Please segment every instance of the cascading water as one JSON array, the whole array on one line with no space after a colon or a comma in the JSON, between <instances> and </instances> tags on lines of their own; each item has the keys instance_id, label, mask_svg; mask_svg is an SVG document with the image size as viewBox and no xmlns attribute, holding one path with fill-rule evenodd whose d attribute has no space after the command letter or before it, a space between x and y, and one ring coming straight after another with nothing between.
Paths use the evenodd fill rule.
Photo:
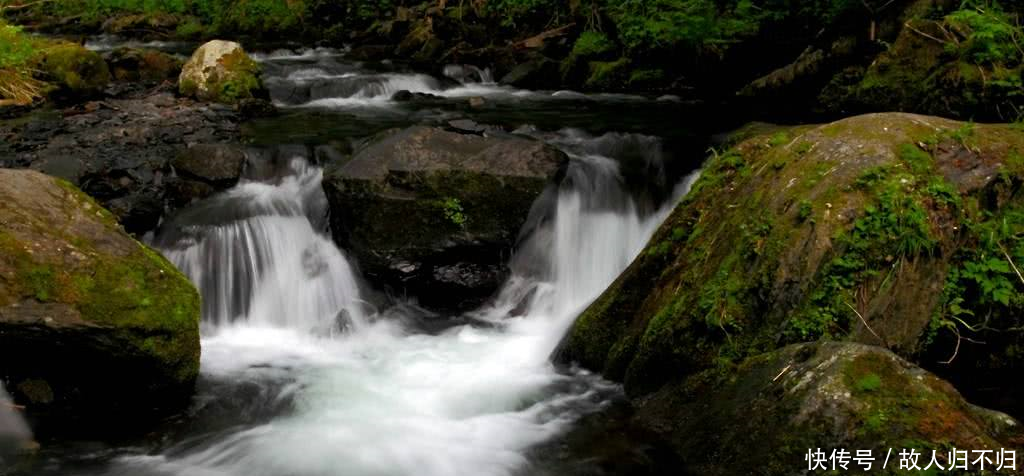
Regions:
<instances>
[{"instance_id":1,"label":"cascading water","mask_svg":"<svg viewBox=\"0 0 1024 476\"><path fill-rule=\"evenodd\" d=\"M365 322L354 273L341 252L312 223L324 223L326 204L320 188L322 173L319 168L311 167L301 157L291 160L285 175L273 183L246 181L230 191L184 213L164 231L158 243L165 255L197 285L203 296L203 316L208 326L223 326L239 318L253 324L326 332Z\"/></svg>"},{"instance_id":2,"label":"cascading water","mask_svg":"<svg viewBox=\"0 0 1024 476\"><path fill-rule=\"evenodd\" d=\"M169 225L157 243L199 286L206 301L202 365L203 379L221 381L281 380L270 400L285 408L268 418L195 434L157 455L119 457L110 474L205 475L510 475L528 467L527 450L557 435L581 414L597 410L616 387L584 372L560 373L548 358L574 317L630 263L673 204L644 215L623 188L614 159L591 154L574 156L568 176L549 210L532 220L531 228L512 265L515 273L493 303L470 315L491 325L458 325L438 334L417 333L388 315L414 312L398 306L381 314L368 315L359 295L355 277L343 254L323 234L320 171L296 157L286 175L270 183L246 182ZM339 314L350 324L348 333L324 333L328 329L339 329ZM689 179L677 188L679 196L689 187Z\"/></svg>"}]
</instances>

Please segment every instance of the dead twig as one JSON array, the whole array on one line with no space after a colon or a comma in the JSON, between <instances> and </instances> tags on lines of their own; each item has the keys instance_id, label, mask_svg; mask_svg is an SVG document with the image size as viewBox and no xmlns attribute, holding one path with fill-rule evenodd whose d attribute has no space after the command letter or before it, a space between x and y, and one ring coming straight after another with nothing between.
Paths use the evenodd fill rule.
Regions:
<instances>
[{"instance_id":1,"label":"dead twig","mask_svg":"<svg viewBox=\"0 0 1024 476\"><path fill-rule=\"evenodd\" d=\"M51 0L38 0L36 1L18 5L0 5L0 15L6 11L11 10L18 10L28 8L36 5L50 2Z\"/></svg>"},{"instance_id":2,"label":"dead twig","mask_svg":"<svg viewBox=\"0 0 1024 476\"><path fill-rule=\"evenodd\" d=\"M934 36L924 32L912 26L910 22L906 22L904 26L913 32L944 45L948 43L948 41L937 38Z\"/></svg>"},{"instance_id":3,"label":"dead twig","mask_svg":"<svg viewBox=\"0 0 1024 476\"><path fill-rule=\"evenodd\" d=\"M842 302L855 313L867 329L881 342L882 342L883 346L888 347L887 342L878 334L872 329L863 316L860 312L851 305L845 301Z\"/></svg>"},{"instance_id":4,"label":"dead twig","mask_svg":"<svg viewBox=\"0 0 1024 476\"><path fill-rule=\"evenodd\" d=\"M1012 268L1018 276L1022 283L1024 283L1024 276L1014 262L1003 246L999 243L999 247L1002 252Z\"/></svg>"},{"instance_id":5,"label":"dead twig","mask_svg":"<svg viewBox=\"0 0 1024 476\"><path fill-rule=\"evenodd\" d=\"M779 372L779 374L772 379L772 383L776 381L780 378L791 368L792 364L789 364Z\"/></svg>"}]
</instances>

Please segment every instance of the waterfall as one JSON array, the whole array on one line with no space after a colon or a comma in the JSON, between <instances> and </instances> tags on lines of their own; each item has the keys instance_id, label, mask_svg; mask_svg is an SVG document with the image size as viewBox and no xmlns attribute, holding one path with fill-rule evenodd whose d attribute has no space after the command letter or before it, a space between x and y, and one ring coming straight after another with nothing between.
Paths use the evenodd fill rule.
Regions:
<instances>
[{"instance_id":1,"label":"waterfall","mask_svg":"<svg viewBox=\"0 0 1024 476\"><path fill-rule=\"evenodd\" d=\"M260 388L276 410L267 418L251 420L247 409L232 426L200 432L158 453L120 457L109 474L252 476L397 475L449 476L514 475L529 466L528 451L564 431L580 415L600 410L619 388L586 371L560 372L548 357L577 315L630 263L693 179L682 181L673 200L658 208L639 202L628 193L614 157L601 156L594 147L571 147L604 139L563 132L561 143L573 158L566 179L554 196L538 200L511 265L514 274L491 304L467 315L467 321L432 335L404 327L402 318L419 311L400 305L373 315L362 303L353 269L323 231L324 200L320 185L321 171L296 157L285 172L266 181L246 180L230 191L198 205L167 224L155 244L197 284L204 298L204 328L201 382L217 383L200 389L199 401L218 401L203 388Z\"/></svg>"},{"instance_id":2,"label":"waterfall","mask_svg":"<svg viewBox=\"0 0 1024 476\"><path fill-rule=\"evenodd\" d=\"M255 324L329 333L365 323L365 315L359 297L356 276L343 254L326 235L324 230L314 228L314 223L323 223L327 205L321 190L322 170L309 166L304 158L293 158L284 172L271 183L245 181L225 194L213 198L181 214L163 229L156 245L161 248L165 256L196 284L203 297L203 318L205 327L218 327L240 320Z\"/></svg>"}]
</instances>

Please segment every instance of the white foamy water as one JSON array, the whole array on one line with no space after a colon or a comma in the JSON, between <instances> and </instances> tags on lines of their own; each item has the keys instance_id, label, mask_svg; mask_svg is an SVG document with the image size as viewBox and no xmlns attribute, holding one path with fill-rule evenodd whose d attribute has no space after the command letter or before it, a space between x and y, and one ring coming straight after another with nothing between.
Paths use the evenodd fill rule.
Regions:
<instances>
[{"instance_id":1,"label":"white foamy water","mask_svg":"<svg viewBox=\"0 0 1024 476\"><path fill-rule=\"evenodd\" d=\"M560 373L548 357L579 312L605 289L639 252L673 204L643 216L622 188L614 161L600 156L577 156L547 218L539 221L512 266L517 270L494 303L471 314L477 319L495 323L491 326L459 325L434 336L402 328L401 321L365 312L352 269L317 224L320 171L293 161L293 174L272 184L244 183L226 195L228 223L189 225L165 252L199 284L205 299L218 303L207 309L202 362L204 378L226 381L244 379L256 374L286 376L275 398L289 403L289 411L261 423L239 422L237 427L177 445L162 454L122 457L115 463L114 473L203 476L452 475L511 475L527 467L527 450L561 433L581 414L598 409L615 387L586 372ZM689 188L690 178L677 188L676 199Z\"/></svg>"}]
</instances>

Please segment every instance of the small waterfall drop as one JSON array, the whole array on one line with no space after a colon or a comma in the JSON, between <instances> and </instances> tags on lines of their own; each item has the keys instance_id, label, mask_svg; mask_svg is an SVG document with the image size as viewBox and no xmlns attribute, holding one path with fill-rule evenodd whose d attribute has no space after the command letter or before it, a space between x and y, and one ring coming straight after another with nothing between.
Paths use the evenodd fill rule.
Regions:
<instances>
[{"instance_id":1,"label":"small waterfall drop","mask_svg":"<svg viewBox=\"0 0 1024 476\"><path fill-rule=\"evenodd\" d=\"M550 354L578 314L626 268L696 175L681 182L673 199L658 208L634 200L619 173L619 162L585 147L565 147L573 158L565 181L552 196L540 199L512 263L513 275L492 303L467 315L474 324L459 324L436 334L407 329L388 315L418 312L399 305L377 315L368 315L360 298L355 274L343 254L324 234L325 201L320 187L321 171L300 158L292 159L286 172L263 182L250 180L187 211L166 226L156 244L199 285L205 301L202 378L228 388L259 387L276 410L271 416L193 435L157 454L123 456L107 475L312 476L512 476L529 467L528 451L561 433L581 415L599 410L619 388L585 371L560 372L550 361ZM583 143L601 139L563 133L564 142ZM216 397L200 395L200 401L216 401ZM335 332L350 324L350 333Z\"/></svg>"},{"instance_id":2,"label":"small waterfall drop","mask_svg":"<svg viewBox=\"0 0 1024 476\"><path fill-rule=\"evenodd\" d=\"M271 182L245 181L226 193L212 198L184 212L164 228L156 243L167 257L197 285L202 295L204 324L208 327L223 326L239 320L254 324L329 333L365 323L365 316L359 298L356 276L346 258L321 229L326 211L326 203L321 190L322 170L309 165L304 158L294 158L287 165L283 174Z\"/></svg>"}]
</instances>

